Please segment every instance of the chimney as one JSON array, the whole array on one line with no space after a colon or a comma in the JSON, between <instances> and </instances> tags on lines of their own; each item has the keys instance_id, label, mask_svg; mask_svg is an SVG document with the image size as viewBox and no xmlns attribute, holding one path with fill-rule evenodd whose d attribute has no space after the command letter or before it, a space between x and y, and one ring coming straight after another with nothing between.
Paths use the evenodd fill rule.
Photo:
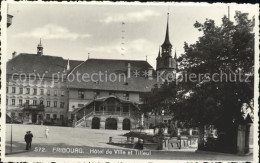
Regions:
<instances>
[{"instance_id":1,"label":"chimney","mask_svg":"<svg viewBox=\"0 0 260 163\"><path fill-rule=\"evenodd\" d=\"M15 50L12 54L12 58L15 58L17 53Z\"/></svg>"},{"instance_id":2,"label":"chimney","mask_svg":"<svg viewBox=\"0 0 260 163\"><path fill-rule=\"evenodd\" d=\"M151 80L153 79L153 69L154 68L150 67L148 69L148 79Z\"/></svg>"},{"instance_id":3,"label":"chimney","mask_svg":"<svg viewBox=\"0 0 260 163\"><path fill-rule=\"evenodd\" d=\"M127 70L127 78L131 78L131 67L130 63L128 63Z\"/></svg>"},{"instance_id":4,"label":"chimney","mask_svg":"<svg viewBox=\"0 0 260 163\"><path fill-rule=\"evenodd\" d=\"M70 65L69 60L68 58L67 67L66 68L68 72L70 69Z\"/></svg>"}]
</instances>

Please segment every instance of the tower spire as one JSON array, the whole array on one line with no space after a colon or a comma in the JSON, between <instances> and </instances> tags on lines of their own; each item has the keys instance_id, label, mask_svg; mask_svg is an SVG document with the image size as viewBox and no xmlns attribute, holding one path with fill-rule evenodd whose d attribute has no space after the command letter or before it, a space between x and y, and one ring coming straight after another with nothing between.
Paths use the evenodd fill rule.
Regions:
<instances>
[{"instance_id":1,"label":"tower spire","mask_svg":"<svg viewBox=\"0 0 260 163\"><path fill-rule=\"evenodd\" d=\"M167 21L166 32L165 39L163 45L171 45L169 38L169 11L167 14Z\"/></svg>"}]
</instances>

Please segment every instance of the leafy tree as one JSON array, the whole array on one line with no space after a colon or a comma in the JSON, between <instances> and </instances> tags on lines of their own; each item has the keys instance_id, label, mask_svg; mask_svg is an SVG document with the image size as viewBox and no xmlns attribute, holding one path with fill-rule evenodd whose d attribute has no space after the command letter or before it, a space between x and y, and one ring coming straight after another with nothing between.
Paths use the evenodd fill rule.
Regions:
<instances>
[{"instance_id":1,"label":"leafy tree","mask_svg":"<svg viewBox=\"0 0 260 163\"><path fill-rule=\"evenodd\" d=\"M160 88L155 88L149 93L145 95L145 107L152 109L156 108L160 110L164 100L168 101L168 110L174 114L174 118L187 123L193 126L198 126L202 127L208 124L215 124L219 130L225 132L227 136L224 139L226 140L225 145L234 147L236 142L236 133L237 125L236 121L242 116L241 109L244 103L253 111L252 103L254 86L254 78L253 74L254 64L254 17L250 20L247 13L243 13L236 11L235 17L235 22L231 22L225 15L222 19L222 25L216 26L214 20L208 19L203 23L196 22L193 26L203 33L195 44L184 43L184 54L178 59L180 72L176 83L165 84ZM145 111L152 111L148 109Z\"/></svg>"},{"instance_id":2,"label":"leafy tree","mask_svg":"<svg viewBox=\"0 0 260 163\"><path fill-rule=\"evenodd\" d=\"M254 18L250 19L248 18L248 14L237 11L235 15L235 23L231 22L226 16L223 17L221 26L216 26L213 20L207 19L203 24L198 22L194 23L194 27L204 33L195 44L189 45L185 42L184 47L185 52L179 59L182 72L182 76L196 75L196 80L189 79L178 83L182 92L179 95L179 102L174 105L176 118L184 120L188 120L194 124L202 126L208 124L215 124L219 130L222 130L234 140L229 142L234 145L236 142L236 121L242 116L241 109L242 106L245 102L249 107L252 102L253 96L253 88L254 82L253 78L254 58L254 35L253 31L254 23ZM183 97L188 94L188 97Z\"/></svg>"}]
</instances>

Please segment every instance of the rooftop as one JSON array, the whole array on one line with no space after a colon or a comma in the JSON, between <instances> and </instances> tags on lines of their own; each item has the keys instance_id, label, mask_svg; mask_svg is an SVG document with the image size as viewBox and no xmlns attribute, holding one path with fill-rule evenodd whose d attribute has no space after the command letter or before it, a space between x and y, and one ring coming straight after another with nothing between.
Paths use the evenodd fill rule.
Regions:
<instances>
[{"instance_id":1,"label":"rooftop","mask_svg":"<svg viewBox=\"0 0 260 163\"><path fill-rule=\"evenodd\" d=\"M35 54L22 53L7 62L7 75L11 75L15 73L19 74L24 73L24 74L35 73L41 75L41 77L52 78L53 74L57 73L74 75L75 77L79 74L83 76L83 74L88 74L90 79L91 75L95 76L94 80L85 81L80 78L82 80L67 80L67 84L68 88L73 89L88 89L101 90L122 91L141 92L145 92L150 91L156 82L155 78L154 80L149 80L147 74L148 69L152 67L147 61L137 60L127 60L105 59L89 59L85 61L73 60L69 60L70 67L70 71L67 71L68 60L61 57L44 55L40 56ZM131 72L131 76L127 79L127 74L129 65ZM96 74L103 73L101 80ZM139 71L138 75L134 74ZM151 71L155 74L154 70Z\"/></svg>"}]
</instances>

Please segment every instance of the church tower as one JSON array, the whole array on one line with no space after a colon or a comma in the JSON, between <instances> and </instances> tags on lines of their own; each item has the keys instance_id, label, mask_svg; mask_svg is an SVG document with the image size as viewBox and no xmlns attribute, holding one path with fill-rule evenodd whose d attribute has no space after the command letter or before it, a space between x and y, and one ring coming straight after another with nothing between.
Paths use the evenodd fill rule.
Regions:
<instances>
[{"instance_id":1,"label":"church tower","mask_svg":"<svg viewBox=\"0 0 260 163\"><path fill-rule=\"evenodd\" d=\"M160 74L162 73L166 75L168 73L176 74L177 66L177 62L176 49L175 51L175 55L173 59L172 54L172 44L170 43L169 32L169 13L167 13L167 21L166 32L165 39L163 43L159 49L159 53L157 59L157 66L156 70L158 75L158 73Z\"/></svg>"},{"instance_id":2,"label":"church tower","mask_svg":"<svg viewBox=\"0 0 260 163\"><path fill-rule=\"evenodd\" d=\"M37 47L37 55L42 56L43 54L43 47L41 43L41 39L40 38L40 42Z\"/></svg>"}]
</instances>

